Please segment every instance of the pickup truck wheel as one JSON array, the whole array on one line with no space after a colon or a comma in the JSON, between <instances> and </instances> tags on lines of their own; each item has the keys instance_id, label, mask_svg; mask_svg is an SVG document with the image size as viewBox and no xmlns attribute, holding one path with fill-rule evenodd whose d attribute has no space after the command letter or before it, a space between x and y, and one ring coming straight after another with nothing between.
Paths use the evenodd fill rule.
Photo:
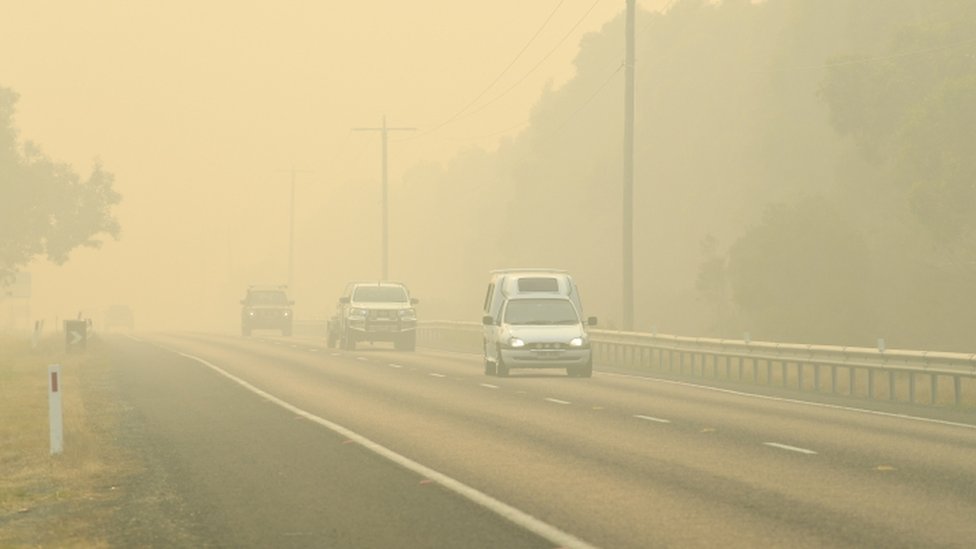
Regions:
<instances>
[{"instance_id":1,"label":"pickup truck wheel","mask_svg":"<svg viewBox=\"0 0 976 549\"><path fill-rule=\"evenodd\" d=\"M241 332L243 336L250 336L251 334L251 328L247 326L242 326Z\"/></svg>"},{"instance_id":2,"label":"pickup truck wheel","mask_svg":"<svg viewBox=\"0 0 976 549\"><path fill-rule=\"evenodd\" d=\"M416 346L416 336L415 332L410 332L407 334L402 335L394 341L394 346L396 350L414 351Z\"/></svg>"},{"instance_id":3,"label":"pickup truck wheel","mask_svg":"<svg viewBox=\"0 0 976 549\"><path fill-rule=\"evenodd\" d=\"M349 331L346 331L343 336L342 341L342 348L346 350L354 350L356 345L355 339Z\"/></svg>"},{"instance_id":4,"label":"pickup truck wheel","mask_svg":"<svg viewBox=\"0 0 976 549\"><path fill-rule=\"evenodd\" d=\"M496 357L496 364L495 369L498 377L507 377L509 374L509 369L508 365L504 363L500 350L498 350Z\"/></svg>"}]
</instances>

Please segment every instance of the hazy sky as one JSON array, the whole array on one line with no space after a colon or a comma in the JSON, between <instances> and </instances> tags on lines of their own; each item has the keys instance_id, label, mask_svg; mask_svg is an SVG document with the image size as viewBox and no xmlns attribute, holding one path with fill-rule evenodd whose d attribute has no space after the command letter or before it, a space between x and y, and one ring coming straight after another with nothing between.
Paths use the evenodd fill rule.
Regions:
<instances>
[{"instance_id":1,"label":"hazy sky","mask_svg":"<svg viewBox=\"0 0 976 549\"><path fill-rule=\"evenodd\" d=\"M34 264L34 317L52 318L121 301L143 309L193 310L214 285L227 283L221 272L256 259L247 258L249 245L272 233L277 243L287 236L289 167L308 171L299 175L297 219L313 214L324 200L375 205L379 178L380 136L350 129L357 126L378 126L385 113L391 126L417 126L415 134L390 134L390 184L409 168L423 162L444 162L458 151L474 146L492 148L500 138L518 132L546 85L559 86L574 75L573 61L584 34L596 31L624 10L625 0L498 0L478 3L442 0L358 2L146 1L0 1L0 84L21 94L15 119L22 138L38 142L46 153L87 175L96 157L113 173L124 201L117 211L123 232L120 242L108 242L101 251L78 250L64 267ZM541 32L507 72L470 109L479 111L439 127L486 90L540 28ZM669 0L642 0L643 9L661 9ZM201 317L220 315L223 311L201 311ZM243 287L220 290L238 296Z\"/></svg>"}]
</instances>

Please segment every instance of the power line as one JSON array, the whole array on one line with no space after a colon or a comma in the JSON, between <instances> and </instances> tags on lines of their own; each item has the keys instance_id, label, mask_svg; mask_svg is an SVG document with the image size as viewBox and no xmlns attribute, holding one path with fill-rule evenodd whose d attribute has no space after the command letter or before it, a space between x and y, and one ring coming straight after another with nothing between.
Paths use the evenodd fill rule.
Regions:
<instances>
[{"instance_id":1,"label":"power line","mask_svg":"<svg viewBox=\"0 0 976 549\"><path fill-rule=\"evenodd\" d=\"M480 112L506 95L523 82L553 54L559 49L559 48L590 14L602 0L596 0L589 8L564 35L549 52L544 55L535 65L518 80L499 94L473 111L465 113L463 112L487 92L492 87L490 86L473 101L448 120L413 137L401 139L398 141L406 141L420 138L425 136L456 120L466 118Z\"/></svg>"},{"instance_id":2,"label":"power line","mask_svg":"<svg viewBox=\"0 0 976 549\"><path fill-rule=\"evenodd\" d=\"M473 115L480 112L506 95L512 90L524 81L556 51L563 43L590 14L602 0L596 0L590 7L576 22L548 53L535 65L517 81L498 95L480 107L469 113L465 117Z\"/></svg>"},{"instance_id":3,"label":"power line","mask_svg":"<svg viewBox=\"0 0 976 549\"><path fill-rule=\"evenodd\" d=\"M431 133L455 120L485 95L512 67L541 33L564 2L566 0L559 0L559 1L542 24L528 41L502 71L476 96L453 115L444 121L434 126L419 136Z\"/></svg>"}]
</instances>

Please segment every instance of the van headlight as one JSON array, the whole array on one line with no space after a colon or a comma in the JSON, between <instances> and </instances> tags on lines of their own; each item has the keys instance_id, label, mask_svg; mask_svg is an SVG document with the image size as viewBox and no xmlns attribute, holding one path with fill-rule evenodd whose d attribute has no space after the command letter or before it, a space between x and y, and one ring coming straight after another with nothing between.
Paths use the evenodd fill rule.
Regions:
<instances>
[{"instance_id":1,"label":"van headlight","mask_svg":"<svg viewBox=\"0 0 976 549\"><path fill-rule=\"evenodd\" d=\"M519 338L513 337L508 340L508 346L511 348L521 348L525 346L525 342Z\"/></svg>"},{"instance_id":2,"label":"van headlight","mask_svg":"<svg viewBox=\"0 0 976 549\"><path fill-rule=\"evenodd\" d=\"M571 339L569 343L570 347L575 347L577 348L584 347L586 343L586 340L582 337L576 337L572 339Z\"/></svg>"}]
</instances>

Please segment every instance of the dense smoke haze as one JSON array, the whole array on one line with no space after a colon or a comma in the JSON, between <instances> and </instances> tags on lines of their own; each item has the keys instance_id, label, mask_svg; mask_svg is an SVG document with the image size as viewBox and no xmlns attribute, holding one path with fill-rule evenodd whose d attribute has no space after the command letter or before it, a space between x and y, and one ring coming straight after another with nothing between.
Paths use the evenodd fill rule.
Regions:
<instances>
[{"instance_id":1,"label":"dense smoke haze","mask_svg":"<svg viewBox=\"0 0 976 549\"><path fill-rule=\"evenodd\" d=\"M0 197L16 191L11 174L41 157L68 167L91 185L110 181L121 200L110 209L118 224L94 227L101 247L74 247L61 266L37 253L29 264L0 260L33 276L30 320L99 314L114 303L132 307L138 329L235 329L243 290L251 283L287 283L291 184L294 180L294 278L291 290L298 319L325 319L347 281L381 277L381 134L352 129L382 125L417 128L389 135L390 277L411 286L422 319L477 320L489 269L548 266L570 270L581 287L584 307L607 328L619 327L621 314L621 186L623 154L624 2L494 2L481 5L433 0L423 2L340 3L7 3L0 26L0 123L4 124ZM976 168L971 137L976 120L976 3L958 0L727 0L723 2L643 0L636 15L635 329L689 335L870 346L883 337L894 347L970 351L976 320ZM19 322L8 301L2 327Z\"/></svg>"}]
</instances>

